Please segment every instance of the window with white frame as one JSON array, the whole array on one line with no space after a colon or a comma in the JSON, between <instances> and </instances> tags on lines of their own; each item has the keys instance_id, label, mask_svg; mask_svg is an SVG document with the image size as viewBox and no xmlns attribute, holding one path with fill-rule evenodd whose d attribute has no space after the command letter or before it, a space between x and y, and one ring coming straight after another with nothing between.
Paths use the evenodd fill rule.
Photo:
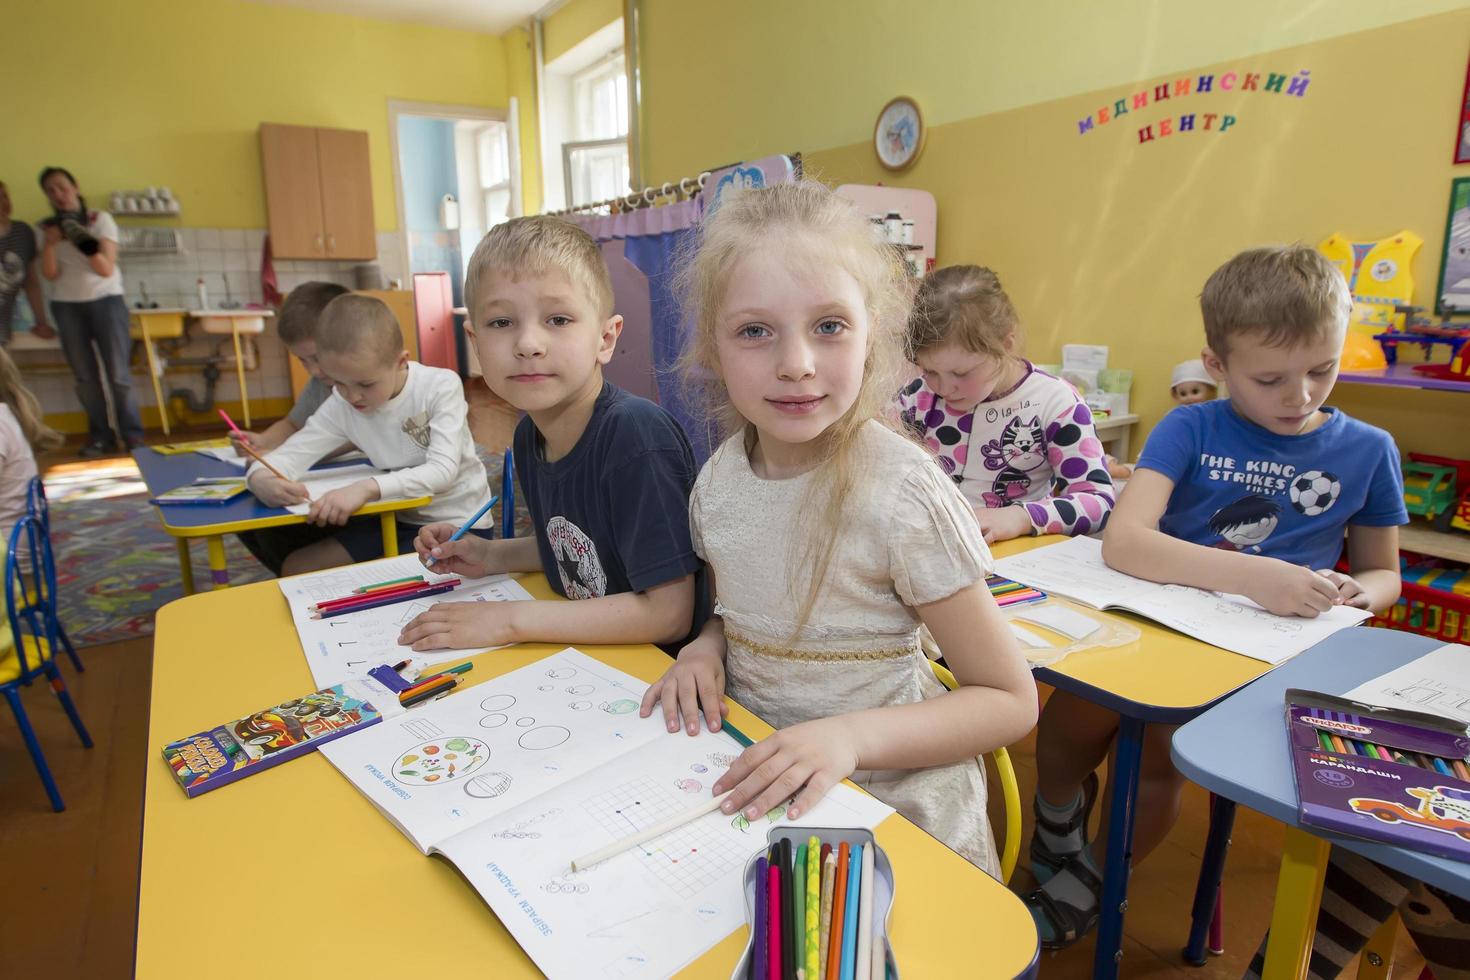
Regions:
<instances>
[{"instance_id":1,"label":"window with white frame","mask_svg":"<svg viewBox=\"0 0 1470 980\"><path fill-rule=\"evenodd\" d=\"M629 190L628 119L627 81L622 50L617 50L572 76L572 139L562 144L564 177L567 203L573 207L626 194Z\"/></svg>"}]
</instances>

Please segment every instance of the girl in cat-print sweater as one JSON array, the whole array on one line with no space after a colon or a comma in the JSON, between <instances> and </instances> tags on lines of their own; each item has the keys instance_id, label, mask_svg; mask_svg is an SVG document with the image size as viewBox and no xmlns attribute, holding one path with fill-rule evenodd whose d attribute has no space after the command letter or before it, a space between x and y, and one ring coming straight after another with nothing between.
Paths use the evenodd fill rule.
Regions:
<instances>
[{"instance_id":1,"label":"girl in cat-print sweater","mask_svg":"<svg viewBox=\"0 0 1470 980\"><path fill-rule=\"evenodd\" d=\"M973 505L988 542L1039 533L1086 534L1103 529L1116 497L1089 410L1069 384L1038 369L1019 355L1018 317L993 271L975 266L952 266L931 273L921 284L909 326L910 355L924 373L901 390L897 402L902 417L938 456L939 463Z\"/></svg>"}]
</instances>

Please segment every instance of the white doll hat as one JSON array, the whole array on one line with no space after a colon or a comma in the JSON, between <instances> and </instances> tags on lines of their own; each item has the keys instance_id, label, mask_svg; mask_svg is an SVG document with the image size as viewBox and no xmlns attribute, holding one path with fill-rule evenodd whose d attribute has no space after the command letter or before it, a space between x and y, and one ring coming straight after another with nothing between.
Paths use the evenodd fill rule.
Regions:
<instances>
[{"instance_id":1,"label":"white doll hat","mask_svg":"<svg viewBox=\"0 0 1470 980\"><path fill-rule=\"evenodd\" d=\"M1199 382L1213 386L1218 386L1218 382L1207 372L1201 358L1182 362L1173 368L1170 385L1171 389L1181 384L1189 382Z\"/></svg>"}]
</instances>

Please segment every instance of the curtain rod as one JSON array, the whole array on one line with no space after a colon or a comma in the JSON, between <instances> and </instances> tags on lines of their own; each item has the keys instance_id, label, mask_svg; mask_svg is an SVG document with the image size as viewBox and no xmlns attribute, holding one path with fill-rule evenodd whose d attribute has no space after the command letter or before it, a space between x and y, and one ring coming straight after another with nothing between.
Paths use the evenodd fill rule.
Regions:
<instances>
[{"instance_id":1,"label":"curtain rod","mask_svg":"<svg viewBox=\"0 0 1470 980\"><path fill-rule=\"evenodd\" d=\"M599 210L605 208L614 214L652 206L661 198L678 195L681 199L691 198L702 191L710 174L708 170L695 177L682 178L676 183L666 182L658 187L649 186L624 196L545 213L556 216Z\"/></svg>"}]
</instances>

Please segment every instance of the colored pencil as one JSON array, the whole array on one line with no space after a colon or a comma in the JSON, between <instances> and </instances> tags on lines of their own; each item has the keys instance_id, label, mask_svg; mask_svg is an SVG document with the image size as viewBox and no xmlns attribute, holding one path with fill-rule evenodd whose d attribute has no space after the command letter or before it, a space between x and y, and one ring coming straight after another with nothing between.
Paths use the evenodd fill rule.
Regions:
<instances>
[{"instance_id":1,"label":"colored pencil","mask_svg":"<svg viewBox=\"0 0 1470 980\"><path fill-rule=\"evenodd\" d=\"M447 685L452 686L458 682L458 678L450 675L403 690L398 696L401 703L406 703L410 700L432 690L437 690Z\"/></svg>"},{"instance_id":2,"label":"colored pencil","mask_svg":"<svg viewBox=\"0 0 1470 980\"><path fill-rule=\"evenodd\" d=\"M782 902L782 963L784 980L795 980L795 967L796 955L794 920L795 910L794 883L793 879L794 863L793 847L789 838L785 838L780 841L781 898Z\"/></svg>"},{"instance_id":3,"label":"colored pencil","mask_svg":"<svg viewBox=\"0 0 1470 980\"><path fill-rule=\"evenodd\" d=\"M809 838L807 846L807 878L805 916L804 975L809 980L818 980L819 929L819 916L821 900L821 844L819 838L814 835Z\"/></svg>"},{"instance_id":4,"label":"colored pencil","mask_svg":"<svg viewBox=\"0 0 1470 980\"><path fill-rule=\"evenodd\" d=\"M383 588L402 584L410 582L424 582L424 576L416 575L387 581L359 587L352 591L359 594L372 591L376 591Z\"/></svg>"},{"instance_id":5,"label":"colored pencil","mask_svg":"<svg viewBox=\"0 0 1470 980\"><path fill-rule=\"evenodd\" d=\"M768 958L768 975L771 980L779 980L782 976L781 879L779 867L779 858L773 856L768 868L768 941L769 945ZM774 847L771 852L775 855L779 849Z\"/></svg>"},{"instance_id":6,"label":"colored pencil","mask_svg":"<svg viewBox=\"0 0 1470 980\"><path fill-rule=\"evenodd\" d=\"M223 408L218 408L218 413L233 432L243 438L246 434L236 425L228 414Z\"/></svg>"},{"instance_id":7,"label":"colored pencil","mask_svg":"<svg viewBox=\"0 0 1470 980\"><path fill-rule=\"evenodd\" d=\"M1331 741L1327 733L1319 730L1317 733L1319 742L1323 750L1330 753L1334 751Z\"/></svg>"},{"instance_id":8,"label":"colored pencil","mask_svg":"<svg viewBox=\"0 0 1470 980\"><path fill-rule=\"evenodd\" d=\"M827 961L834 893L836 862L836 855L832 854L830 845L823 843L822 851L821 905L820 909L818 967L814 980L823 980L823 968Z\"/></svg>"},{"instance_id":9,"label":"colored pencil","mask_svg":"<svg viewBox=\"0 0 1470 980\"><path fill-rule=\"evenodd\" d=\"M443 585L408 593L396 594L380 599L367 601L355 605L330 609L318 612L315 618L325 618L393 604L445 593L453 590L455 585L447 583Z\"/></svg>"},{"instance_id":10,"label":"colored pencil","mask_svg":"<svg viewBox=\"0 0 1470 980\"><path fill-rule=\"evenodd\" d=\"M461 675L470 671L474 666L470 663L465 663L419 679L414 682L400 694L405 694L430 683L446 677Z\"/></svg>"},{"instance_id":11,"label":"colored pencil","mask_svg":"<svg viewBox=\"0 0 1470 980\"><path fill-rule=\"evenodd\" d=\"M450 692L459 681L448 676L443 682L418 692L410 698L404 698L397 702L405 708L411 708L415 705L437 698Z\"/></svg>"},{"instance_id":12,"label":"colored pencil","mask_svg":"<svg viewBox=\"0 0 1470 980\"><path fill-rule=\"evenodd\" d=\"M1463 760L1457 758L1450 761L1457 777L1463 781L1470 782L1470 767L1467 767Z\"/></svg>"},{"instance_id":13,"label":"colored pencil","mask_svg":"<svg viewBox=\"0 0 1470 980\"><path fill-rule=\"evenodd\" d=\"M458 541L477 521L483 517L498 500L498 496L492 495L488 501L451 535L446 544ZM426 565L432 565L438 560L432 555L426 555Z\"/></svg>"},{"instance_id":14,"label":"colored pencil","mask_svg":"<svg viewBox=\"0 0 1470 980\"><path fill-rule=\"evenodd\" d=\"M1413 766L1417 767L1417 763L1407 754L1399 750L1395 749L1392 753L1393 759L1396 763Z\"/></svg>"},{"instance_id":15,"label":"colored pencil","mask_svg":"<svg viewBox=\"0 0 1470 980\"><path fill-rule=\"evenodd\" d=\"M1372 759L1379 760L1383 758L1379 753L1378 749L1373 743L1367 742L1361 743L1366 755Z\"/></svg>"},{"instance_id":16,"label":"colored pencil","mask_svg":"<svg viewBox=\"0 0 1470 980\"><path fill-rule=\"evenodd\" d=\"M703 801L698 805L621 839L605 847L572 861L571 870L576 872L595 865L627 850L679 827L717 809L731 794L727 792Z\"/></svg>"},{"instance_id":17,"label":"colored pencil","mask_svg":"<svg viewBox=\"0 0 1470 980\"><path fill-rule=\"evenodd\" d=\"M795 928L795 940L793 946L794 971L798 980L804 980L804 945L807 871L807 843L802 843L796 846L793 869L793 880L794 902L792 912Z\"/></svg>"},{"instance_id":18,"label":"colored pencil","mask_svg":"<svg viewBox=\"0 0 1470 980\"><path fill-rule=\"evenodd\" d=\"M1434 768L1428 757L1421 753L1414 753L1413 757L1419 767L1424 769L1433 770Z\"/></svg>"},{"instance_id":19,"label":"colored pencil","mask_svg":"<svg viewBox=\"0 0 1470 980\"><path fill-rule=\"evenodd\" d=\"M1330 737L1335 749L1338 754L1350 755L1353 754L1344 744L1343 738L1335 734L1331 734Z\"/></svg>"},{"instance_id":20,"label":"colored pencil","mask_svg":"<svg viewBox=\"0 0 1470 980\"><path fill-rule=\"evenodd\" d=\"M1435 770L1441 774L1453 777L1454 773L1444 760L1438 757L1432 757L1431 762Z\"/></svg>"},{"instance_id":21,"label":"colored pencil","mask_svg":"<svg viewBox=\"0 0 1470 980\"><path fill-rule=\"evenodd\" d=\"M247 443L242 441L239 445L244 452L265 467L273 474L285 482L293 482L280 471L266 460L264 456L259 453Z\"/></svg>"},{"instance_id":22,"label":"colored pencil","mask_svg":"<svg viewBox=\"0 0 1470 980\"><path fill-rule=\"evenodd\" d=\"M454 578L432 583L422 582L405 584L362 594L357 594L321 601L310 607L314 611L321 611L346 607L428 589L447 584L459 585L461 580Z\"/></svg>"},{"instance_id":23,"label":"colored pencil","mask_svg":"<svg viewBox=\"0 0 1470 980\"><path fill-rule=\"evenodd\" d=\"M869 845L863 849L863 859L861 869L861 887L859 901L855 977L859 980L870 980L872 969L872 921L875 861L873 846Z\"/></svg>"},{"instance_id":24,"label":"colored pencil","mask_svg":"<svg viewBox=\"0 0 1470 980\"><path fill-rule=\"evenodd\" d=\"M866 890L867 884L862 877L863 845L858 845L853 848L849 862L849 876L844 906L844 920L840 966L840 980L853 980L854 974L856 946L858 941L859 912L862 892Z\"/></svg>"},{"instance_id":25,"label":"colored pencil","mask_svg":"<svg viewBox=\"0 0 1470 980\"><path fill-rule=\"evenodd\" d=\"M411 660L406 659L395 664L392 668L394 672L400 672L410 664Z\"/></svg>"},{"instance_id":26,"label":"colored pencil","mask_svg":"<svg viewBox=\"0 0 1470 980\"><path fill-rule=\"evenodd\" d=\"M449 679L443 684L422 691L414 696L400 702L402 707L408 708L428 700L432 700L448 694L459 683L454 679Z\"/></svg>"},{"instance_id":27,"label":"colored pencil","mask_svg":"<svg viewBox=\"0 0 1470 980\"><path fill-rule=\"evenodd\" d=\"M766 935L767 924L768 878L769 861L763 854L758 858L755 882L753 936L750 977L754 980L765 980L768 976L768 955Z\"/></svg>"},{"instance_id":28,"label":"colored pencil","mask_svg":"<svg viewBox=\"0 0 1470 980\"><path fill-rule=\"evenodd\" d=\"M847 884L850 848L848 843L844 842L839 845L834 880L834 892L831 924L828 947L828 954L826 980L839 980L845 906L844 902Z\"/></svg>"}]
</instances>

